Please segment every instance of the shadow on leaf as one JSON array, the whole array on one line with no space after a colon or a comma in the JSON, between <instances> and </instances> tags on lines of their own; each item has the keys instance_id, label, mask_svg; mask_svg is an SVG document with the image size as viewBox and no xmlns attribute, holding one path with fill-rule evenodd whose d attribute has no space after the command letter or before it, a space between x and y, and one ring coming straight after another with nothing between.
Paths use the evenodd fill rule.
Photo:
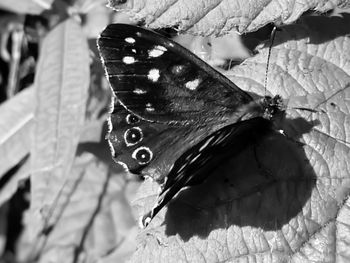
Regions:
<instances>
[{"instance_id":1,"label":"shadow on leaf","mask_svg":"<svg viewBox=\"0 0 350 263\"><path fill-rule=\"evenodd\" d=\"M336 39L337 37L346 36L350 34L350 14L346 13L341 13L337 16L318 16L306 15L298 20L297 24L293 24L284 26L278 30L273 46L277 46L290 40L299 40L307 38L308 40L308 44L321 44ZM263 41L266 41L267 45L270 44L269 40L273 26L272 24L268 24L256 31L247 33L242 36L242 40L245 46L252 51ZM230 66L231 68L233 62L230 60Z\"/></svg>"},{"instance_id":2,"label":"shadow on leaf","mask_svg":"<svg viewBox=\"0 0 350 263\"><path fill-rule=\"evenodd\" d=\"M207 181L202 184L182 191L168 206L165 218L165 233L169 236L178 234L185 242L193 236L205 238L215 229L226 229L233 225L240 227L247 226L258 227L266 231L279 229L291 219L301 212L303 206L310 197L316 181L315 173L306 156L303 149L299 143L280 134L274 133L251 145L243 151L222 163L212 172ZM285 121L285 131L288 135L292 134L294 139L310 131L315 124L299 118Z\"/></svg>"},{"instance_id":3,"label":"shadow on leaf","mask_svg":"<svg viewBox=\"0 0 350 263\"><path fill-rule=\"evenodd\" d=\"M297 24L289 25L285 26L282 32L277 33L278 39L277 37L274 43L274 46L280 44L281 42L285 42L289 39L296 40L301 39L308 38L308 44L313 44L318 45L335 39L342 36L346 36L350 34L350 14L346 13L342 13L337 16L305 16L301 18ZM296 29L298 32L293 33Z\"/></svg>"}]
</instances>

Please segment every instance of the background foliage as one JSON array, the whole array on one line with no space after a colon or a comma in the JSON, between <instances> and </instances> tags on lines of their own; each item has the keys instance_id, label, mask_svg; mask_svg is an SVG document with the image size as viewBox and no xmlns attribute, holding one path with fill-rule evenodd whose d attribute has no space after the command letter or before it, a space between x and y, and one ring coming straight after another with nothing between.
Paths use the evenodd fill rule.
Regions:
<instances>
[{"instance_id":1,"label":"background foliage","mask_svg":"<svg viewBox=\"0 0 350 263\"><path fill-rule=\"evenodd\" d=\"M175 262L350 262L349 143L349 102L350 70L349 15L338 8L350 6L349 1L299 1L292 5L278 1L222 0L184 1L156 0L128 1L110 1L108 9L103 1L84 0L68 1L59 0L21 1L0 0L1 11L0 134L0 249L3 262L78 262ZM140 230L136 223L137 219L154 204L159 185L148 181L141 183L139 178L125 172L112 162L104 136L110 94L96 49L96 39L104 27L110 22L141 22L152 28L175 26L176 30L202 36L182 34L177 40L214 66L220 66L220 70L241 88L262 96L279 94L289 102L284 131L292 140L280 136L268 138L260 143L258 149L259 161L275 176L272 181L262 176L250 149L234 157L204 184L184 192L155 218L148 228ZM266 92L264 86L269 28L266 24L271 22L281 25L272 52ZM293 107L317 109L315 113L293 109ZM246 33L240 38L233 30Z\"/></svg>"}]
</instances>

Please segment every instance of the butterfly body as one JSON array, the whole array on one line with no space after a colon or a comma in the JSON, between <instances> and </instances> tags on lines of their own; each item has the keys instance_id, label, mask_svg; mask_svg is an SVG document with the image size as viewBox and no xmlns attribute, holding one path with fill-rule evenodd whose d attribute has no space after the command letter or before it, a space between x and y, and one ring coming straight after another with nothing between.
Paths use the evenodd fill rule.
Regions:
<instances>
[{"instance_id":1,"label":"butterfly body","mask_svg":"<svg viewBox=\"0 0 350 263\"><path fill-rule=\"evenodd\" d=\"M254 139L273 129L273 118L284 111L283 100L278 96L253 100L250 94L240 89L228 79L187 50L174 42L154 32L134 26L122 24L111 24L103 31L98 41L98 46L108 79L114 94L111 112L108 138L114 160L122 164L132 172L153 177L163 186L155 208L143 218L145 224L184 187L203 182L211 170L233 154L238 153Z\"/></svg>"}]
</instances>

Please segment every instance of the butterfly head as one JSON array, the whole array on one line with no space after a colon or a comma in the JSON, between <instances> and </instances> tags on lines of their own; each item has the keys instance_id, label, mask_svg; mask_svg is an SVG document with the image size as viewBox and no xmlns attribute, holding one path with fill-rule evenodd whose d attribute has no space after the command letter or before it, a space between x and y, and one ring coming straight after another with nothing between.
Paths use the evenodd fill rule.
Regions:
<instances>
[{"instance_id":1,"label":"butterfly head","mask_svg":"<svg viewBox=\"0 0 350 263\"><path fill-rule=\"evenodd\" d=\"M275 117L276 116L284 115L285 114L286 106L281 96L277 95L273 97L267 96L265 96L262 101L262 108L264 109L263 116L266 119L271 119Z\"/></svg>"}]
</instances>

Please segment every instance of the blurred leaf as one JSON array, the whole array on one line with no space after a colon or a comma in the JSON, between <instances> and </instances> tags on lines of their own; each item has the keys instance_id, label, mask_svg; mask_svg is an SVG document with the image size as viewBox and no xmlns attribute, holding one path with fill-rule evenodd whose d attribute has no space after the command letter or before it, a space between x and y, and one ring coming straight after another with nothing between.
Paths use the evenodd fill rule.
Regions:
<instances>
[{"instance_id":1,"label":"blurred leaf","mask_svg":"<svg viewBox=\"0 0 350 263\"><path fill-rule=\"evenodd\" d=\"M101 134L103 130L103 125L105 122L105 118L101 118L98 120L87 122L82 131L82 133L80 138L80 142L86 142L84 141L91 142L99 142L101 139ZM102 116L105 117L105 115Z\"/></svg>"},{"instance_id":2,"label":"blurred leaf","mask_svg":"<svg viewBox=\"0 0 350 263\"><path fill-rule=\"evenodd\" d=\"M350 40L347 36L349 32L350 15L342 17L310 17L303 19L299 24L285 27L279 32L272 51L267 84L268 94L280 94L289 101L288 107L294 106L322 110L316 113L288 108L283 128L290 140L281 135L274 134L236 156L223 162L204 184L182 191L151 223L139 236L138 248L130 262L323 262L350 261L350 236L344 233L349 233L350 217L349 191L350 187L349 166L349 143L344 142L350 138L349 120L350 76ZM263 95L267 53L267 48L262 48L258 54L226 73L240 88ZM140 216L150 209L155 202L159 187L156 183L146 181L139 190L135 203ZM303 142L302 146L294 142L294 138Z\"/></svg>"},{"instance_id":3,"label":"blurred leaf","mask_svg":"<svg viewBox=\"0 0 350 263\"><path fill-rule=\"evenodd\" d=\"M86 13L92 12L98 14L100 10L101 12L101 7L104 7L104 10L106 10L105 5L106 5L106 1L104 0L75 0L74 3L74 8L78 10L79 13L88 14ZM105 17L99 17L101 18L105 21Z\"/></svg>"},{"instance_id":4,"label":"blurred leaf","mask_svg":"<svg viewBox=\"0 0 350 263\"><path fill-rule=\"evenodd\" d=\"M6 236L7 228L8 208L8 206L7 205L4 205L0 207L0 252L2 256L4 254L7 238Z\"/></svg>"},{"instance_id":5,"label":"blurred leaf","mask_svg":"<svg viewBox=\"0 0 350 263\"><path fill-rule=\"evenodd\" d=\"M11 38L11 34L14 32L23 30L23 26L25 18L25 16L16 14L3 12L1 17L0 18L0 50L0 55L1 59L7 62L10 62L11 58L11 53L8 48L9 38Z\"/></svg>"},{"instance_id":6,"label":"blurred leaf","mask_svg":"<svg viewBox=\"0 0 350 263\"><path fill-rule=\"evenodd\" d=\"M175 26L179 25L179 29L206 36L211 35L221 35L236 29L240 32L252 32L269 23L286 24L290 24L296 21L302 14L308 10L314 10L321 13L331 10L336 7L350 7L350 0L339 0L333 1L327 0L317 1L303 0L293 4L287 1L283 2L276 0L209 0L194 1L189 4L186 0L172 1L174 0L158 1L147 0L137 1L128 1L124 4L120 5L121 0L109 0L109 6L118 10L124 10L133 18L137 21L144 21L150 28L158 28Z\"/></svg>"},{"instance_id":7,"label":"blurred leaf","mask_svg":"<svg viewBox=\"0 0 350 263\"><path fill-rule=\"evenodd\" d=\"M24 90L9 100L0 105L0 154L1 158L0 167L0 176L3 176L7 171L18 163L24 156L28 154L30 146L32 133L34 103L33 104L34 94L34 88L31 87Z\"/></svg>"},{"instance_id":8,"label":"blurred leaf","mask_svg":"<svg viewBox=\"0 0 350 263\"><path fill-rule=\"evenodd\" d=\"M4 176L7 171L19 163L25 156L29 154L31 141L33 135L34 109L33 98L34 87L30 87L19 93L13 98L0 105L0 155L2 156L2 160L0 163L0 179ZM13 193L17 190L18 181L28 177L31 172L31 167L27 160L25 164L20 170L15 173L1 190L0 195L0 205L11 197ZM80 142L96 143L100 141L103 125L105 122L104 114L102 117L96 120L92 120L85 123L80 136Z\"/></svg>"},{"instance_id":9,"label":"blurred leaf","mask_svg":"<svg viewBox=\"0 0 350 263\"><path fill-rule=\"evenodd\" d=\"M0 204L2 205L7 201L15 194L18 189L19 185L21 181L29 176L31 171L30 168L30 159L26 157L24 157L19 164L18 168L16 167L17 168L6 183L1 189L0 194Z\"/></svg>"},{"instance_id":10,"label":"blurred leaf","mask_svg":"<svg viewBox=\"0 0 350 263\"><path fill-rule=\"evenodd\" d=\"M110 168L90 154L84 154L75 159L74 164L60 196L54 207L54 212L59 219L48 236L39 262L62 262L62 257L68 262L73 262L74 257L81 258L79 257L87 258L92 262L98 259L102 259L106 257L110 257L111 251L120 255L121 253L125 256L130 256L135 247L135 242L136 230L134 220L129 206L125 198L125 183L122 176L116 176ZM30 231L30 226L36 223L28 213L25 222L28 227L27 230ZM38 240L30 240L27 232L26 243L33 245L39 244ZM27 254L34 249L28 249ZM23 258L28 260L28 256Z\"/></svg>"},{"instance_id":11,"label":"blurred leaf","mask_svg":"<svg viewBox=\"0 0 350 263\"><path fill-rule=\"evenodd\" d=\"M81 28L72 18L60 24L47 35L43 42L35 78L36 100L34 137L31 152L32 156L31 201L31 214L35 223L30 226L34 233L38 232L43 226L48 227L48 214L44 215L39 211L49 210L62 188L64 183L69 176L80 134L83 128L89 83L89 52L86 39ZM56 218L49 218L55 222Z\"/></svg>"},{"instance_id":12,"label":"blurred leaf","mask_svg":"<svg viewBox=\"0 0 350 263\"><path fill-rule=\"evenodd\" d=\"M16 1L16 5L12 0L1 0L0 4L0 8L4 10L16 13L25 14L39 15L41 13L45 10L50 9L53 2L53 0L22 0Z\"/></svg>"},{"instance_id":13,"label":"blurred leaf","mask_svg":"<svg viewBox=\"0 0 350 263\"><path fill-rule=\"evenodd\" d=\"M88 38L92 38L96 39L100 34L105 27L107 26L110 21L110 10L109 10L103 5L102 5L95 7L93 10L93 12L87 13L86 18L86 22L84 25L84 31L85 31Z\"/></svg>"}]
</instances>

